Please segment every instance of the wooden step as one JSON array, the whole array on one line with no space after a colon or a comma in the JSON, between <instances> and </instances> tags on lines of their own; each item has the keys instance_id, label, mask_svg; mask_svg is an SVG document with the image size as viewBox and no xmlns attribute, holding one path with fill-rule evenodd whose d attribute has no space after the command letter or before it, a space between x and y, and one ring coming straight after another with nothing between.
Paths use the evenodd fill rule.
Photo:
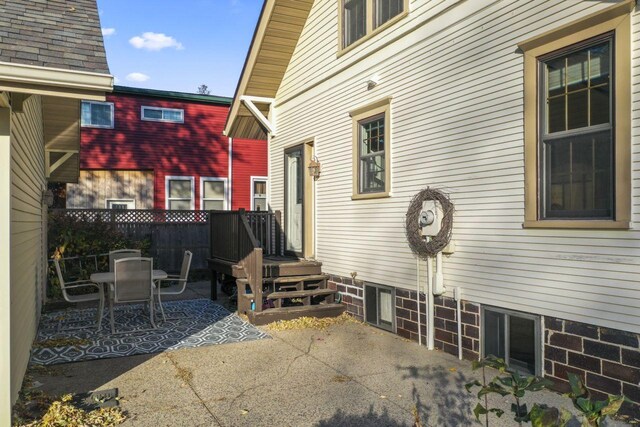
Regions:
<instances>
[{"instance_id":1,"label":"wooden step","mask_svg":"<svg viewBox=\"0 0 640 427\"><path fill-rule=\"evenodd\" d=\"M267 295L268 299L293 298L311 297L315 296L335 294L338 291L330 289L314 289L312 290L291 291L281 292L273 292Z\"/></svg>"},{"instance_id":2,"label":"wooden step","mask_svg":"<svg viewBox=\"0 0 640 427\"><path fill-rule=\"evenodd\" d=\"M272 279L265 279L265 282L269 282L277 284L286 283L293 283L311 281L319 281L328 279L330 277L327 275L319 274L317 275L291 276L271 278Z\"/></svg>"},{"instance_id":3,"label":"wooden step","mask_svg":"<svg viewBox=\"0 0 640 427\"><path fill-rule=\"evenodd\" d=\"M336 303L330 304L322 304L307 306L299 306L275 308L265 310L259 313L252 311L248 312L247 315L250 322L255 325L263 325L280 320L289 320L305 316L322 318L327 317L336 317L343 313L346 309L346 305Z\"/></svg>"}]
</instances>

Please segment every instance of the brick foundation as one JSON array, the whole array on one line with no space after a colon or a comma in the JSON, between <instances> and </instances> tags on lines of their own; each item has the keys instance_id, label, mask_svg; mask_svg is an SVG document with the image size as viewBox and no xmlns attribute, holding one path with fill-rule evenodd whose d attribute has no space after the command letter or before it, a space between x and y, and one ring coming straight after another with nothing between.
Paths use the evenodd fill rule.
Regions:
<instances>
[{"instance_id":1,"label":"brick foundation","mask_svg":"<svg viewBox=\"0 0 640 427\"><path fill-rule=\"evenodd\" d=\"M544 339L543 360L544 376L554 381L556 390L564 392L569 390L567 372L573 372L580 376L594 399L606 399L608 394L622 394L636 404L624 403L621 413L640 419L640 335L552 317L544 317L543 328ZM458 352L456 301L448 297L434 297L435 348L457 356ZM418 341L418 306L415 291L396 288L395 310L396 334L413 341ZM478 360L480 352L480 305L462 300L461 308L463 357L468 360ZM349 313L362 321L364 314L364 282L331 274L328 286L339 291ZM426 295L420 293L420 317L422 341L425 346L427 330Z\"/></svg>"}]
</instances>

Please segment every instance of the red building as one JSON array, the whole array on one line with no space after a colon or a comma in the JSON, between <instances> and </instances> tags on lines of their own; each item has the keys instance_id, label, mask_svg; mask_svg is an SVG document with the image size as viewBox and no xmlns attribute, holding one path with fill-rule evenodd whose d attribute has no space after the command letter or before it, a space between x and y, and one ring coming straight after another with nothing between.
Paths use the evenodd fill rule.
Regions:
<instances>
[{"instance_id":1,"label":"red building","mask_svg":"<svg viewBox=\"0 0 640 427\"><path fill-rule=\"evenodd\" d=\"M67 184L67 208L192 209L266 209L267 167L267 142L263 140L233 140L222 133L231 102L231 98L116 86L105 102L82 101L80 176L78 184Z\"/></svg>"}]
</instances>

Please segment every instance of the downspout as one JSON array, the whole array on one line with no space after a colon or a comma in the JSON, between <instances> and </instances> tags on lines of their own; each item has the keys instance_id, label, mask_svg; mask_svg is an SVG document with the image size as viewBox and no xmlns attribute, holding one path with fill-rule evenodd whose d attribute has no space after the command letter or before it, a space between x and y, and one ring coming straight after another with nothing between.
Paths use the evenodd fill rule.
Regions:
<instances>
[{"instance_id":1,"label":"downspout","mask_svg":"<svg viewBox=\"0 0 640 427\"><path fill-rule=\"evenodd\" d=\"M233 163L233 137L228 138L229 143L228 154L228 193L227 197L228 199L228 203L227 210L232 210L232 200L233 188L232 183L233 183L232 179Z\"/></svg>"},{"instance_id":2,"label":"downspout","mask_svg":"<svg viewBox=\"0 0 640 427\"><path fill-rule=\"evenodd\" d=\"M420 284L419 263L421 259L417 258L416 263L416 283L417 299L418 329L418 342L420 346L422 346L421 331L421 322L420 299Z\"/></svg>"},{"instance_id":3,"label":"downspout","mask_svg":"<svg viewBox=\"0 0 640 427\"><path fill-rule=\"evenodd\" d=\"M459 360L463 360L462 343L462 332L461 309L461 300L462 292L461 288L457 287L454 290L454 298L456 301L456 315L457 323L458 345L458 356Z\"/></svg>"}]
</instances>

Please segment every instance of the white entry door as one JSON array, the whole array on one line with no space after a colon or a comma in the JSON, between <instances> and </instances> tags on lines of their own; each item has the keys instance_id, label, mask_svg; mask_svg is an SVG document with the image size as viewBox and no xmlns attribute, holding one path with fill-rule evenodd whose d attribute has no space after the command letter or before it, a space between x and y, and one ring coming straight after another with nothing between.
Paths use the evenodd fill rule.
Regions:
<instances>
[{"instance_id":1,"label":"white entry door","mask_svg":"<svg viewBox=\"0 0 640 427\"><path fill-rule=\"evenodd\" d=\"M294 254L301 257L303 252L304 220L304 167L303 163L304 155L303 146L301 145L292 148L285 151L285 231L286 251Z\"/></svg>"}]
</instances>

